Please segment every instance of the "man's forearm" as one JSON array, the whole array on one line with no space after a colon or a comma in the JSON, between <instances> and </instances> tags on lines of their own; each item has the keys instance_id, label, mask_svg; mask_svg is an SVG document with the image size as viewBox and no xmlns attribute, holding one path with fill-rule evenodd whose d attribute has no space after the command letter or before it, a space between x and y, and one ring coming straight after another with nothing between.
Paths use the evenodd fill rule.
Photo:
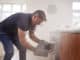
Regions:
<instances>
[{"instance_id":1,"label":"man's forearm","mask_svg":"<svg viewBox=\"0 0 80 60\"><path fill-rule=\"evenodd\" d=\"M32 46L24 39L20 39L20 42L22 45L23 46L26 48L27 48L33 51L34 50L33 46Z\"/></svg>"},{"instance_id":2,"label":"man's forearm","mask_svg":"<svg viewBox=\"0 0 80 60\"><path fill-rule=\"evenodd\" d=\"M23 47L24 46L26 48L31 49L29 50L34 50L34 47L32 46L26 41L25 36L25 31L22 30L18 28L18 36L19 40Z\"/></svg>"},{"instance_id":3,"label":"man's forearm","mask_svg":"<svg viewBox=\"0 0 80 60\"><path fill-rule=\"evenodd\" d=\"M33 35L34 36L30 36L31 39L36 42L39 43L40 39Z\"/></svg>"},{"instance_id":4,"label":"man's forearm","mask_svg":"<svg viewBox=\"0 0 80 60\"><path fill-rule=\"evenodd\" d=\"M34 31L29 31L29 37L34 41L38 43L39 43L40 39L37 37L35 35Z\"/></svg>"}]
</instances>

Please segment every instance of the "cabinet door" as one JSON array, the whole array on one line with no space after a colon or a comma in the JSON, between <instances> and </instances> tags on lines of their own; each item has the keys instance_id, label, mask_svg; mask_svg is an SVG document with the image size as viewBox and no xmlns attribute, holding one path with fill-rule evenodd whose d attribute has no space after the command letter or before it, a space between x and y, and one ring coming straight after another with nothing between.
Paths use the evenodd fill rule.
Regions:
<instances>
[{"instance_id":1,"label":"cabinet door","mask_svg":"<svg viewBox=\"0 0 80 60\"><path fill-rule=\"evenodd\" d=\"M80 34L78 33L62 33L62 36L61 36L59 48L60 48L59 51L60 60L80 60Z\"/></svg>"}]
</instances>

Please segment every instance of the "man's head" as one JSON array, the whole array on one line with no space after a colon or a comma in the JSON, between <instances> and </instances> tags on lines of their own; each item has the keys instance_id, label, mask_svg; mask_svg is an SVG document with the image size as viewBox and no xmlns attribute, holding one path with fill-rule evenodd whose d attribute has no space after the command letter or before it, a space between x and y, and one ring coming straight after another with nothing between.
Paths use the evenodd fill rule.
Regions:
<instances>
[{"instance_id":1,"label":"man's head","mask_svg":"<svg viewBox=\"0 0 80 60\"><path fill-rule=\"evenodd\" d=\"M38 25L42 23L44 21L46 21L46 16L44 11L42 10L36 10L32 15L32 24L34 25Z\"/></svg>"}]
</instances>

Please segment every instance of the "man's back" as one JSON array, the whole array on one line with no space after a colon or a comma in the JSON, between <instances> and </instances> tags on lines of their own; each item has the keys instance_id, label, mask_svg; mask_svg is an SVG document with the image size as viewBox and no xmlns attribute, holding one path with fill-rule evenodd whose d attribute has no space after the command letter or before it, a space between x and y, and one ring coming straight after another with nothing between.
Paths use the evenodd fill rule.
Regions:
<instances>
[{"instance_id":1,"label":"man's back","mask_svg":"<svg viewBox=\"0 0 80 60\"><path fill-rule=\"evenodd\" d=\"M16 36L17 34L17 28L21 28L23 30L28 30L31 22L31 14L19 13L15 13L17 14L14 14L5 19L4 21L0 23L0 32L3 32L11 36L14 36L12 35Z\"/></svg>"}]
</instances>

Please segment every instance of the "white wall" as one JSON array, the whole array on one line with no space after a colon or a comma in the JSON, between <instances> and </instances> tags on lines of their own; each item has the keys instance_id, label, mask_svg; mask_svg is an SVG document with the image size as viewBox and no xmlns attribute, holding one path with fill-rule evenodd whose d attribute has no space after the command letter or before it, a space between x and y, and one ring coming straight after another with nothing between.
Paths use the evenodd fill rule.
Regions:
<instances>
[{"instance_id":1,"label":"white wall","mask_svg":"<svg viewBox=\"0 0 80 60\"><path fill-rule=\"evenodd\" d=\"M45 25L41 26L39 27L41 28L38 28L37 32L40 32L36 34L38 34L40 38L47 40L49 40L49 33L54 30L63 28L65 25L70 25L72 21L72 0L0 0L0 3L27 3L27 10L28 8L27 12L31 12L38 9L41 9L45 11L47 15L47 20L48 20ZM48 5L49 5L52 4L56 6L56 11L55 12L53 11L55 13L51 14L47 13Z\"/></svg>"},{"instance_id":2,"label":"white wall","mask_svg":"<svg viewBox=\"0 0 80 60\"><path fill-rule=\"evenodd\" d=\"M28 0L28 11L31 12L37 9L41 9L46 11L47 16L47 20L48 20L44 26L40 26L40 29L39 27L37 31L39 36L41 38L48 39L49 37L49 32L53 31L54 30L63 28L65 25L70 25L72 22L72 0ZM51 4L56 5L56 12L52 14L47 13L48 4L49 6ZM48 38L46 38L46 37L47 37Z\"/></svg>"},{"instance_id":3,"label":"white wall","mask_svg":"<svg viewBox=\"0 0 80 60\"><path fill-rule=\"evenodd\" d=\"M49 41L50 40L49 36L50 38L50 32L51 32L57 29L64 28L64 26L69 25L72 23L72 0L26 0L28 1L24 0L25 1L21 0L0 0L0 3L4 3L4 1L7 3L22 3L26 2L27 4L28 9L27 12L31 12L37 9L40 9L45 10L47 16L47 20L49 21L45 22L47 23L42 26L38 26L41 28L37 28L37 32L36 32L39 38L40 37L42 39ZM30 60L50 60L48 56L48 58L42 58L44 57L41 58L33 56L31 52L28 52L28 54L27 58ZM56 12L52 14L47 13L47 9L49 4L57 5L56 6Z\"/></svg>"},{"instance_id":4,"label":"white wall","mask_svg":"<svg viewBox=\"0 0 80 60\"><path fill-rule=\"evenodd\" d=\"M28 1L26 0L0 0L0 3L26 3Z\"/></svg>"},{"instance_id":5,"label":"white wall","mask_svg":"<svg viewBox=\"0 0 80 60\"><path fill-rule=\"evenodd\" d=\"M37 28L37 32L36 32L39 38L40 37L42 39L49 41L50 41L50 32L54 31L58 29L65 29L63 28L67 27L72 24L72 0L28 0L27 5L28 3L28 12L31 12L38 9L41 9L45 11L47 15L47 20L46 24L42 25L44 26L40 26ZM56 12L52 14L47 13L47 9L49 4L57 5L56 6ZM36 60L46 60L46 59L50 60L50 57L42 59L41 59L38 57L37 57L33 59ZM29 58L27 59L32 60L33 58ZM27 56L31 57L31 54L30 54Z\"/></svg>"}]
</instances>

